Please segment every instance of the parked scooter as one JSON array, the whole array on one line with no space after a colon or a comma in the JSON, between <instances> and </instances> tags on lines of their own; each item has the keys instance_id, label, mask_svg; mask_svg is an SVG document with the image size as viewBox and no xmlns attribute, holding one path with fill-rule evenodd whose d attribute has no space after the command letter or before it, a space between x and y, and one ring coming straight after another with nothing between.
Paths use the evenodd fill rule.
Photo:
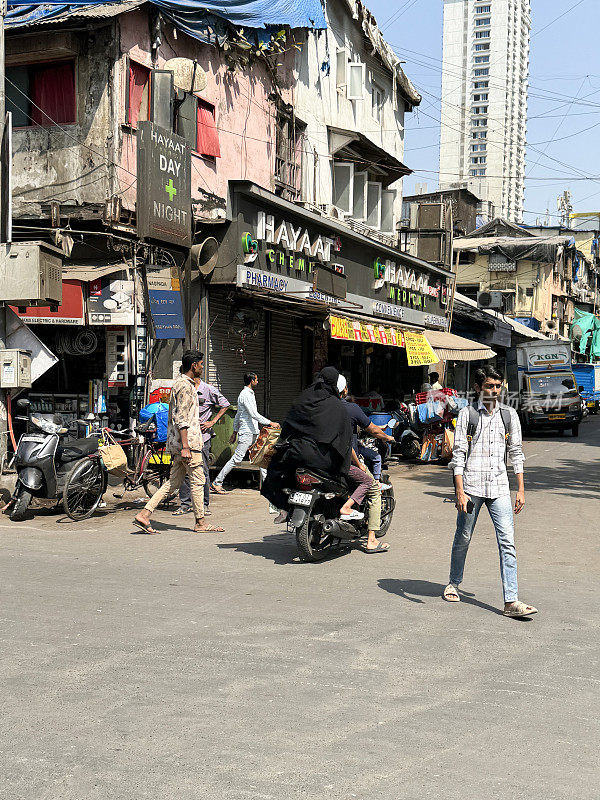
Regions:
<instances>
[{"instance_id":1,"label":"parked scooter","mask_svg":"<svg viewBox=\"0 0 600 800\"><path fill-rule=\"evenodd\" d=\"M392 446L392 452L398 452L400 456L406 459L415 459L419 457L421 449L421 440L413 425L410 420L409 409L404 403L400 403L395 411L387 413L381 413L371 414L370 418L373 423L384 428L385 432L394 437L396 444Z\"/></svg>"},{"instance_id":2,"label":"parked scooter","mask_svg":"<svg viewBox=\"0 0 600 800\"><path fill-rule=\"evenodd\" d=\"M295 534L301 560L307 562L317 562L328 556L341 551L352 543L356 543L368 536L368 527L367 516L360 520L345 521L340 519L340 508L348 497L349 486L343 478L331 479L308 469L300 468L295 471L296 486L284 490L289 495L290 515L288 519L288 530L292 529ZM387 473L382 473L381 480L391 487L382 491L381 527L377 534L378 538L385 536L391 524L395 506L394 493Z\"/></svg>"},{"instance_id":3,"label":"parked scooter","mask_svg":"<svg viewBox=\"0 0 600 800\"><path fill-rule=\"evenodd\" d=\"M14 521L23 521L33 497L61 501L67 514L71 519L78 520L91 516L98 506L107 485L107 475L98 452L98 434L64 443L60 439L68 433L59 415L29 412L27 417L15 417L27 422L27 431L20 437L15 458L17 478L10 518ZM28 409L30 402L27 398L17 400L17 406Z\"/></svg>"}]
</instances>

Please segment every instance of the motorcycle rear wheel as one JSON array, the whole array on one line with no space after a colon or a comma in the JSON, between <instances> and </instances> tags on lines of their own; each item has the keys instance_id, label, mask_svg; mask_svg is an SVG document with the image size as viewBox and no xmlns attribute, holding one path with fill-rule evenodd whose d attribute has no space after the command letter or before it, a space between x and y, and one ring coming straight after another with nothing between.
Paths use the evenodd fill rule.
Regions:
<instances>
[{"instance_id":1,"label":"motorcycle rear wheel","mask_svg":"<svg viewBox=\"0 0 600 800\"><path fill-rule=\"evenodd\" d=\"M395 500L393 487L382 492L381 526L379 532L376 534L378 538L385 536L389 529L392 520L395 507ZM382 475L382 481L390 484L389 475Z\"/></svg>"},{"instance_id":2,"label":"motorcycle rear wheel","mask_svg":"<svg viewBox=\"0 0 600 800\"><path fill-rule=\"evenodd\" d=\"M13 521L19 522L24 520L32 498L32 493L22 488L21 488L18 496L10 513L10 520Z\"/></svg>"},{"instance_id":3,"label":"motorcycle rear wheel","mask_svg":"<svg viewBox=\"0 0 600 800\"><path fill-rule=\"evenodd\" d=\"M305 521L300 527L296 529L296 540L301 561L306 562L317 562L330 555L333 551L339 547L339 540L333 538L329 536L323 536L321 532L321 526L307 514Z\"/></svg>"}]
</instances>

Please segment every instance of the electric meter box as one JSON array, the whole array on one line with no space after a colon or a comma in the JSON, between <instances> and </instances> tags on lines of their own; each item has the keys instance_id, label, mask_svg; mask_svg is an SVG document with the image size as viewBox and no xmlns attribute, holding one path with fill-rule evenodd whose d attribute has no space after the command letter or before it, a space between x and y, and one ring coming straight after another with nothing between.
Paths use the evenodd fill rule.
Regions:
<instances>
[{"instance_id":1,"label":"electric meter box","mask_svg":"<svg viewBox=\"0 0 600 800\"><path fill-rule=\"evenodd\" d=\"M0 387L4 389L31 388L31 355L30 351L14 349L7 349L5 350L0 350Z\"/></svg>"},{"instance_id":2,"label":"electric meter box","mask_svg":"<svg viewBox=\"0 0 600 800\"><path fill-rule=\"evenodd\" d=\"M62 251L57 248L40 241L16 242L0 245L0 301L6 301L15 306L37 306L60 305L62 301Z\"/></svg>"}]
</instances>

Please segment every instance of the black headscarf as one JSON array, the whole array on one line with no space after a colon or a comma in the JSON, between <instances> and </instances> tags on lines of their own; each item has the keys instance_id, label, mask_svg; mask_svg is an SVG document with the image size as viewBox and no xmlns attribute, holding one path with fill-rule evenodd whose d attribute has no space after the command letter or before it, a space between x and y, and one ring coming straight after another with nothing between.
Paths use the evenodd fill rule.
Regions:
<instances>
[{"instance_id":1,"label":"black headscarf","mask_svg":"<svg viewBox=\"0 0 600 800\"><path fill-rule=\"evenodd\" d=\"M315 382L300 394L293 404L286 418L282 431L283 438L298 436L308 437L318 444L328 445L338 454L343 472L347 473L351 461L352 427L348 413L337 389L339 371L333 367L325 367L316 377Z\"/></svg>"}]
</instances>

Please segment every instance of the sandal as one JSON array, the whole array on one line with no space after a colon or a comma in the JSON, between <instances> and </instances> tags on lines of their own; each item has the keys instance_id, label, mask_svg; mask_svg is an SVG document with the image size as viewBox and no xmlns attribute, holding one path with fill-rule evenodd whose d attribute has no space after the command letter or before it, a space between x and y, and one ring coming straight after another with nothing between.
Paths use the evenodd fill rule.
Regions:
<instances>
[{"instance_id":1,"label":"sandal","mask_svg":"<svg viewBox=\"0 0 600 800\"><path fill-rule=\"evenodd\" d=\"M223 487L214 483L213 483L210 488L211 493L221 494L223 495L228 493Z\"/></svg>"},{"instance_id":2,"label":"sandal","mask_svg":"<svg viewBox=\"0 0 600 800\"><path fill-rule=\"evenodd\" d=\"M539 612L536 608L521 602L513 603L509 610L504 610L503 615L508 617L517 618L527 617Z\"/></svg>"},{"instance_id":3,"label":"sandal","mask_svg":"<svg viewBox=\"0 0 600 800\"><path fill-rule=\"evenodd\" d=\"M184 515L191 512L192 508L185 508L181 507L171 513L173 516L177 516Z\"/></svg>"},{"instance_id":4,"label":"sandal","mask_svg":"<svg viewBox=\"0 0 600 800\"><path fill-rule=\"evenodd\" d=\"M383 553L389 551L389 544L385 544L381 542L374 548L368 548L365 544L365 546L361 548L363 552L368 554L379 553Z\"/></svg>"},{"instance_id":5,"label":"sandal","mask_svg":"<svg viewBox=\"0 0 600 800\"><path fill-rule=\"evenodd\" d=\"M445 588L442 596L445 601L450 602L460 602L460 597L458 592L458 588L452 584L448 584Z\"/></svg>"},{"instance_id":6,"label":"sandal","mask_svg":"<svg viewBox=\"0 0 600 800\"><path fill-rule=\"evenodd\" d=\"M152 535L156 535L160 533L160 532L152 528L149 522L144 524L141 520L134 519L133 524L140 529L146 534Z\"/></svg>"},{"instance_id":7,"label":"sandal","mask_svg":"<svg viewBox=\"0 0 600 800\"><path fill-rule=\"evenodd\" d=\"M213 525L209 525L202 528L194 527L194 533L220 533L225 531L225 529L219 526Z\"/></svg>"}]
</instances>

